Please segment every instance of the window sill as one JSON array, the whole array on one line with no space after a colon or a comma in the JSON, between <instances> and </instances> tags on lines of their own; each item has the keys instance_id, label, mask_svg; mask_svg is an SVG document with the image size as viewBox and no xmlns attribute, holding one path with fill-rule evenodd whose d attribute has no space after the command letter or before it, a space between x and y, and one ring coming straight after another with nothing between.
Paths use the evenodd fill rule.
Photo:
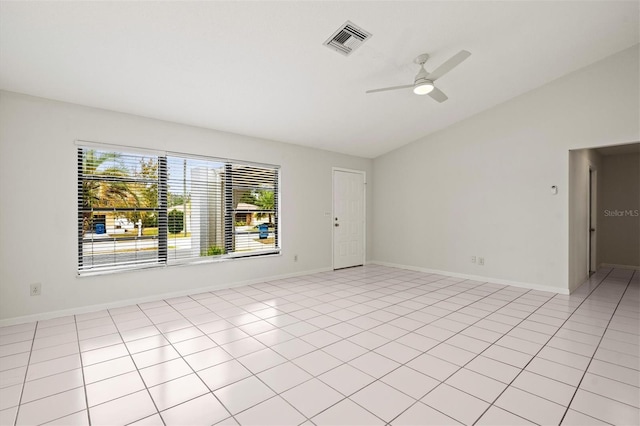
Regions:
<instances>
[{"instance_id":1,"label":"window sill","mask_svg":"<svg viewBox=\"0 0 640 426\"><path fill-rule=\"evenodd\" d=\"M235 261L252 259L276 257L282 256L282 250L262 254L246 255L240 256L236 255L226 256L213 256L208 258L195 260L193 259L175 260L165 264L153 264L142 266L127 268L119 268L91 271L77 272L76 277L81 278L106 275L125 273L167 268L191 266L196 265L202 265Z\"/></svg>"}]
</instances>

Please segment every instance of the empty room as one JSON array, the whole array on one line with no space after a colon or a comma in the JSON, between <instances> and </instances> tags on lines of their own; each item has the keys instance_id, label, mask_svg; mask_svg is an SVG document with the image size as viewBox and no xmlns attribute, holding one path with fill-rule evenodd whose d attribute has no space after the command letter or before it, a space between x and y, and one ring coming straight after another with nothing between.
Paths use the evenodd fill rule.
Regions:
<instances>
[{"instance_id":1,"label":"empty room","mask_svg":"<svg viewBox=\"0 0 640 426\"><path fill-rule=\"evenodd\" d=\"M640 4L636 1L0 1L0 425L76 425L639 425L640 419Z\"/></svg>"}]
</instances>

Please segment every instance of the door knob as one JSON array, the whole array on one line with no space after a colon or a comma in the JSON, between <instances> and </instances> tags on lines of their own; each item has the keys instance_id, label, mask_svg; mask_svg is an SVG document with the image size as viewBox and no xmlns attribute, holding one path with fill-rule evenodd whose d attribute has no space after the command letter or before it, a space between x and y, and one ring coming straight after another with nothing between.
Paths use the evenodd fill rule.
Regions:
<instances>
[{"instance_id":1,"label":"door knob","mask_svg":"<svg viewBox=\"0 0 640 426\"><path fill-rule=\"evenodd\" d=\"M339 227L340 226L339 223L335 223L334 225L335 227Z\"/></svg>"}]
</instances>

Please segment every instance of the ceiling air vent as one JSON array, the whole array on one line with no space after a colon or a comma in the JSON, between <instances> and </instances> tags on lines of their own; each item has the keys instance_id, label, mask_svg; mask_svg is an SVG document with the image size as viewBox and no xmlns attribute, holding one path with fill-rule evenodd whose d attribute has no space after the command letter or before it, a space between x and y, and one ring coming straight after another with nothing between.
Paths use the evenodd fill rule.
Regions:
<instances>
[{"instance_id":1,"label":"ceiling air vent","mask_svg":"<svg viewBox=\"0 0 640 426\"><path fill-rule=\"evenodd\" d=\"M330 37L323 44L346 56L348 56L366 40L371 37L372 34L360 28L348 20L344 25L343 25Z\"/></svg>"}]
</instances>

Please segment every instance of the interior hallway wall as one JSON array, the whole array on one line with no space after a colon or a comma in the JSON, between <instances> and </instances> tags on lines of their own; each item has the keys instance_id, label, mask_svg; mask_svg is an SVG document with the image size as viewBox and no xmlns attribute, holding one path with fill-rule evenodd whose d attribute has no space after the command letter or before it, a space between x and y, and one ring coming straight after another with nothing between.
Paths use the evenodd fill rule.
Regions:
<instances>
[{"instance_id":1,"label":"interior hallway wall","mask_svg":"<svg viewBox=\"0 0 640 426\"><path fill-rule=\"evenodd\" d=\"M572 291L588 278L589 274L589 212L591 206L589 196L589 170L591 169L597 173L598 179L601 175L601 157L594 149L583 149L569 151L569 283L569 287ZM599 194L596 187L594 193ZM597 249L594 256L598 256Z\"/></svg>"},{"instance_id":2,"label":"interior hallway wall","mask_svg":"<svg viewBox=\"0 0 640 426\"><path fill-rule=\"evenodd\" d=\"M602 155L602 168L598 215L599 231L599 262L603 264L640 267L640 154Z\"/></svg>"},{"instance_id":3,"label":"interior hallway wall","mask_svg":"<svg viewBox=\"0 0 640 426\"><path fill-rule=\"evenodd\" d=\"M451 272L484 280L494 280L566 292L570 289L569 271L579 267L569 255L569 150L640 141L639 109L640 75L638 49L637 45L559 79L380 157L374 160L374 259L380 263L402 265L425 270ZM471 263L471 256L484 256L485 266ZM606 90L594 89L594 82L606 82ZM559 195L551 195L551 185L559 187Z\"/></svg>"}]
</instances>

